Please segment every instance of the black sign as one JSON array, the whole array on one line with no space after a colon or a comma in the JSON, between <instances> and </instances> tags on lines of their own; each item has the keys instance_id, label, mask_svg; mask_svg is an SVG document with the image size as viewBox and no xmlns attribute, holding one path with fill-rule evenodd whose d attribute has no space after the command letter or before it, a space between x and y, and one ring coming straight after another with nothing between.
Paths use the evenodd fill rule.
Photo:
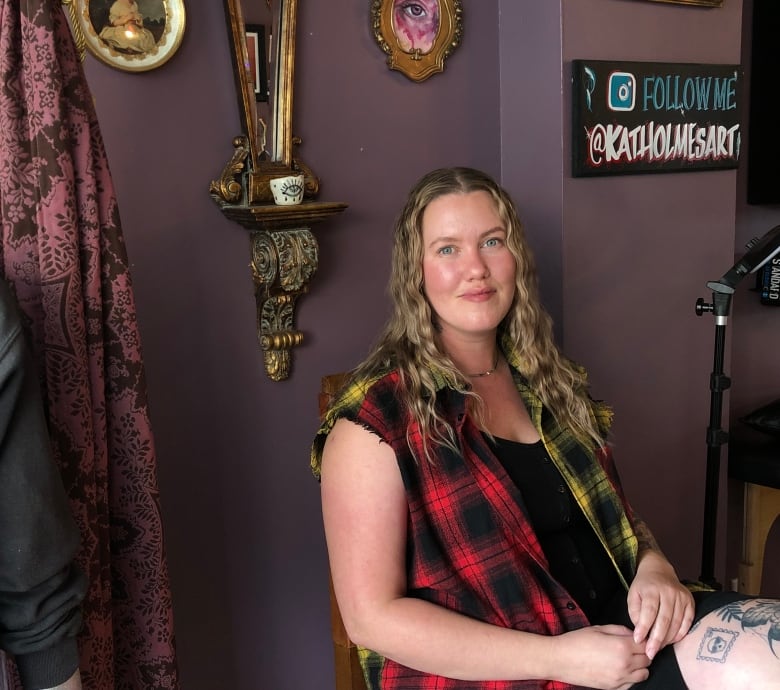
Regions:
<instances>
[{"instance_id":1,"label":"black sign","mask_svg":"<svg viewBox=\"0 0 780 690\"><path fill-rule=\"evenodd\" d=\"M734 168L738 165L741 143L740 117L742 72L739 65L717 65L703 64L574 60L573 68L573 176L588 176L654 172L672 172Z\"/></svg>"}]
</instances>

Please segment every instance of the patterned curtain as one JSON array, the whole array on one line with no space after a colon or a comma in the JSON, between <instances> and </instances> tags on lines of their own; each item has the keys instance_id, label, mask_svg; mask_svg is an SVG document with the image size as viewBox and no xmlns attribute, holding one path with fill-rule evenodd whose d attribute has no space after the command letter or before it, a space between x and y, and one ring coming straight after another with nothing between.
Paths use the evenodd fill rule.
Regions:
<instances>
[{"instance_id":1,"label":"patterned curtain","mask_svg":"<svg viewBox=\"0 0 780 690\"><path fill-rule=\"evenodd\" d=\"M78 561L90 580L80 644L82 682L88 690L178 688L171 601L159 506L154 443L148 413L144 373L132 288L115 195L93 104L63 9L57 0L0 0L0 209L2 225L0 269L18 298L40 372L53 446L83 539Z\"/></svg>"}]
</instances>

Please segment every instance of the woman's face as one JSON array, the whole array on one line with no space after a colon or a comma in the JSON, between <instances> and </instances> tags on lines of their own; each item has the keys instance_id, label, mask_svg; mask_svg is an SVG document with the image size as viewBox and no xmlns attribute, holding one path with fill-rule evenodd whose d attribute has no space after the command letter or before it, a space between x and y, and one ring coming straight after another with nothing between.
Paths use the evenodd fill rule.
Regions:
<instances>
[{"instance_id":1,"label":"woman's face","mask_svg":"<svg viewBox=\"0 0 780 690\"><path fill-rule=\"evenodd\" d=\"M404 52L411 53L418 49L422 54L429 53L433 46L439 27L439 9L438 0L394 0L393 7L393 29L400 47Z\"/></svg>"},{"instance_id":2,"label":"woman's face","mask_svg":"<svg viewBox=\"0 0 780 690\"><path fill-rule=\"evenodd\" d=\"M493 333L511 307L515 293L516 260L506 245L507 231L490 194L486 190L466 193L452 193L437 198L427 206L422 217L423 265L423 290L436 316L444 343L450 338L474 338Z\"/></svg>"}]
</instances>

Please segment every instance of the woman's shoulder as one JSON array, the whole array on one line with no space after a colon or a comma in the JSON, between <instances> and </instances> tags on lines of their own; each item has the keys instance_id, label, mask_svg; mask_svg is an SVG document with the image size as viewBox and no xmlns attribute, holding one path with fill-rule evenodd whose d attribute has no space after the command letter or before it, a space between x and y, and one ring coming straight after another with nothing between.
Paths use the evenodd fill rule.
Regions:
<instances>
[{"instance_id":1,"label":"woman's shoulder","mask_svg":"<svg viewBox=\"0 0 780 690\"><path fill-rule=\"evenodd\" d=\"M327 410L314 439L311 456L311 464L314 474L318 477L322 452L326 439L338 420L345 419L361 426L382 438L386 439L393 429L398 427L403 413L398 394L400 374L396 368L391 368L369 374L354 374L348 377L344 386L337 392Z\"/></svg>"},{"instance_id":2,"label":"woman's shoulder","mask_svg":"<svg viewBox=\"0 0 780 690\"><path fill-rule=\"evenodd\" d=\"M336 419L342 417L354 418L353 421L365 416L385 418L392 415L392 410L398 406L398 391L401 378L398 369L390 368L368 374L360 374L349 377L345 385L335 397L326 414L326 422L330 416Z\"/></svg>"}]
</instances>

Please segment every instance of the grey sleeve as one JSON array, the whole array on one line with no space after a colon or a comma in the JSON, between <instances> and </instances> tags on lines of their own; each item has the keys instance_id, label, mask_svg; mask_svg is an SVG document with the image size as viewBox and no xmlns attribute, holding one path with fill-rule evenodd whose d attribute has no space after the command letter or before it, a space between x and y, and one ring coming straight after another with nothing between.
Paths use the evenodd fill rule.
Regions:
<instances>
[{"instance_id":1,"label":"grey sleeve","mask_svg":"<svg viewBox=\"0 0 780 690\"><path fill-rule=\"evenodd\" d=\"M86 591L86 580L73 562L79 542L79 533L70 511L60 474L53 460L35 367L28 352L16 310L4 282L0 281L0 448L0 646L15 657L25 688L31 690L59 684L72 675L78 663L75 637L81 627L81 604Z\"/></svg>"}]
</instances>

